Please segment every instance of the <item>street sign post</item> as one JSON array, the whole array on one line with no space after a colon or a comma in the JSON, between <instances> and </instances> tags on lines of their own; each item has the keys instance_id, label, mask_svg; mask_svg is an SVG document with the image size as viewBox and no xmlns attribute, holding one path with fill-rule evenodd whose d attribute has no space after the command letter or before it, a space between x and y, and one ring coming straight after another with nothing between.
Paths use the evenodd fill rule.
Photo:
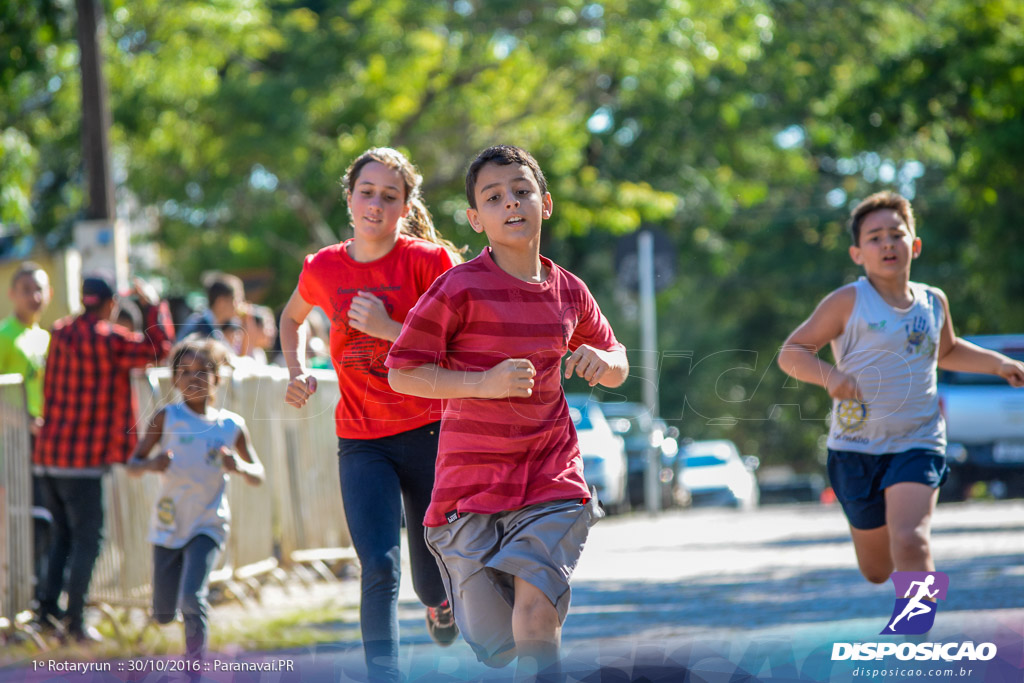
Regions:
<instances>
[{"instance_id":1,"label":"street sign post","mask_svg":"<svg viewBox=\"0 0 1024 683\"><path fill-rule=\"evenodd\" d=\"M650 226L644 226L639 230L620 239L616 255L616 263L619 282L626 289L637 292L639 302L641 370L644 379L643 392L643 401L652 418L657 418L659 409L658 382L659 355L658 350L655 293L669 287L674 277L674 249L667 235L662 231ZM660 508L660 481L661 459L659 450L651 447L648 451L644 482L646 509L651 513L657 513Z\"/></svg>"}]
</instances>

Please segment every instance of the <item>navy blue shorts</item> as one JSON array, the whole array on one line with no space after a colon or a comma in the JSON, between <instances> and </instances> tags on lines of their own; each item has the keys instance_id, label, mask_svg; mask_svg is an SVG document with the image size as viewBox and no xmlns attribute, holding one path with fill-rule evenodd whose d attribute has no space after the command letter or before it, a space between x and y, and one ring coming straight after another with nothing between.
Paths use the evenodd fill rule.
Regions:
<instances>
[{"instance_id":1,"label":"navy blue shorts","mask_svg":"<svg viewBox=\"0 0 1024 683\"><path fill-rule=\"evenodd\" d=\"M937 488L945 482L949 472L944 453L926 449L912 449L901 453L877 455L829 449L827 466L831 485L850 523L853 528L867 530L886 525L884 490L891 485L904 482L914 482Z\"/></svg>"}]
</instances>

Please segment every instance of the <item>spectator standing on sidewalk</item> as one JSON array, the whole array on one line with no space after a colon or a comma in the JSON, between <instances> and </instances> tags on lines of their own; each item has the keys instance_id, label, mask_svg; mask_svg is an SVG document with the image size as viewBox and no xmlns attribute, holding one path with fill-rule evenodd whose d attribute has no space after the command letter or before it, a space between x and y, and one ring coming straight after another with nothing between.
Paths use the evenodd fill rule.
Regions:
<instances>
[{"instance_id":1,"label":"spectator standing on sidewalk","mask_svg":"<svg viewBox=\"0 0 1024 683\"><path fill-rule=\"evenodd\" d=\"M267 351L273 344L277 331L273 311L267 307L250 303L246 305L242 318L242 325L244 332L238 355L252 359L258 365L264 365L268 364Z\"/></svg>"},{"instance_id":2,"label":"spectator standing on sidewalk","mask_svg":"<svg viewBox=\"0 0 1024 683\"><path fill-rule=\"evenodd\" d=\"M30 443L33 444L42 425L43 391L43 374L50 336L48 331L39 326L39 321L53 296L48 274L36 263L27 261L20 265L12 277L9 295L13 308L12 314L0 322L0 373L15 373L23 376L30 429ZM33 476L32 487L33 544L35 584L35 599L39 600L45 569L46 554L48 547L52 518L43 501L40 477ZM31 448L23 457L31 459Z\"/></svg>"},{"instance_id":3,"label":"spectator standing on sidewalk","mask_svg":"<svg viewBox=\"0 0 1024 683\"><path fill-rule=\"evenodd\" d=\"M130 369L158 362L168 354L173 334L166 302L159 302L149 286L137 279L135 292L144 308L144 334L133 333L111 322L117 302L112 282L102 274L85 277L82 287L83 313L59 320L53 327L44 380L44 422L34 448L34 471L41 476L45 503L53 517L53 534L38 615L43 624L62 619L68 636L78 641L97 640L99 635L84 625L85 601L94 566L99 554L104 520L102 477L111 464L123 463L136 443L136 410L130 384ZM64 588L68 593L67 612L62 612L57 602Z\"/></svg>"},{"instance_id":4,"label":"spectator standing on sidewalk","mask_svg":"<svg viewBox=\"0 0 1024 683\"><path fill-rule=\"evenodd\" d=\"M208 306L206 310L192 314L178 331L177 337L179 341L190 335L195 334L202 338L212 337L222 342L227 343L223 328L225 324L237 318L244 304L244 287L241 279L233 275L218 272L207 280L206 287Z\"/></svg>"}]
</instances>

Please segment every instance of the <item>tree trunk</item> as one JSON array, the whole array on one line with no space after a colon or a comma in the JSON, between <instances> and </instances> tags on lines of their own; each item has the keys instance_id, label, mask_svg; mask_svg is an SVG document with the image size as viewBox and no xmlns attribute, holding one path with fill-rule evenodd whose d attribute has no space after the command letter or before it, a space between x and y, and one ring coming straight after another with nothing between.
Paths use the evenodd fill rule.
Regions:
<instances>
[{"instance_id":1,"label":"tree trunk","mask_svg":"<svg viewBox=\"0 0 1024 683\"><path fill-rule=\"evenodd\" d=\"M103 75L99 36L102 23L100 0L76 0L78 15L77 33L80 50L80 64L82 79L82 139L83 161L88 190L87 195L86 219L113 221L116 212L110 169L109 130L111 123L106 84Z\"/></svg>"}]
</instances>

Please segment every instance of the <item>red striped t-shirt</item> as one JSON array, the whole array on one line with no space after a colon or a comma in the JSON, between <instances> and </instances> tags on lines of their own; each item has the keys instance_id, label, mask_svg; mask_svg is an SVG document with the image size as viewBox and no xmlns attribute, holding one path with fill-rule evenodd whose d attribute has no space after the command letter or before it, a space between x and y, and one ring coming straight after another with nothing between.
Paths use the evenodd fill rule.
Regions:
<instances>
[{"instance_id":1,"label":"red striped t-shirt","mask_svg":"<svg viewBox=\"0 0 1024 683\"><path fill-rule=\"evenodd\" d=\"M398 370L432 363L454 371L484 371L509 358L529 358L537 370L534 393L528 398L445 400L433 494L424 522L425 526L441 526L451 511L491 514L549 501L588 497L576 434L561 387L561 358L584 343L602 350L624 350L585 284L580 279L541 256L542 263L551 271L543 283L526 283L499 269L487 248L480 256L441 275L409 313L402 332L392 347L385 365Z\"/></svg>"}]
</instances>

